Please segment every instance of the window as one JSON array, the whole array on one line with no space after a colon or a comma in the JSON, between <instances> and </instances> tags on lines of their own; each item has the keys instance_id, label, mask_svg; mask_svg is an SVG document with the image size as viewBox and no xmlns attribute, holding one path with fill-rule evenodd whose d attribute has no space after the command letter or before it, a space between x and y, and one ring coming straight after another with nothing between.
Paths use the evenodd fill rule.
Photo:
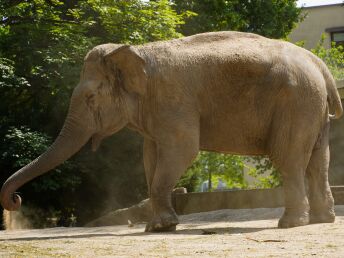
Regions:
<instances>
[{"instance_id":1,"label":"window","mask_svg":"<svg viewBox=\"0 0 344 258\"><path fill-rule=\"evenodd\" d=\"M342 45L344 48L344 27L336 27L334 28L330 28L326 29L326 32L330 33L331 37L331 40L333 43L334 41L337 46L339 45Z\"/></svg>"},{"instance_id":2,"label":"window","mask_svg":"<svg viewBox=\"0 0 344 258\"><path fill-rule=\"evenodd\" d=\"M335 42L337 46L338 45L342 45L344 48L344 31L340 32L332 32L331 35L331 41Z\"/></svg>"}]
</instances>

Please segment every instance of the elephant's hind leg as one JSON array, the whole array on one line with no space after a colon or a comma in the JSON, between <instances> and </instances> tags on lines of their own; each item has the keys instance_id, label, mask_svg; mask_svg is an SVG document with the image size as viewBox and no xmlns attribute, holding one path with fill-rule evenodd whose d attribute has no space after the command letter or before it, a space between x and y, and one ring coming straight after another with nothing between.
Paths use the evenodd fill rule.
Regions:
<instances>
[{"instance_id":1,"label":"elephant's hind leg","mask_svg":"<svg viewBox=\"0 0 344 258\"><path fill-rule=\"evenodd\" d=\"M306 193L304 181L305 169L302 168L302 163L291 160L288 166L284 166L279 167L282 174L283 182L283 186L285 198L285 210L283 215L280 219L278 223L278 227L283 228L295 227L300 226L307 225L309 222L309 206L308 199ZM296 162L293 165L292 162Z\"/></svg>"},{"instance_id":2,"label":"elephant's hind leg","mask_svg":"<svg viewBox=\"0 0 344 258\"><path fill-rule=\"evenodd\" d=\"M334 206L334 202L330 188L328 180L329 156L329 122L323 130L313 150L311 158L306 171L309 187L310 218L310 223L329 223L334 222L335 218Z\"/></svg>"},{"instance_id":3,"label":"elephant's hind leg","mask_svg":"<svg viewBox=\"0 0 344 258\"><path fill-rule=\"evenodd\" d=\"M314 142L310 137L305 137L307 130L295 122L290 127L280 128L274 142L270 157L275 167L278 169L282 176L285 202L285 210L283 216L279 219L278 227L283 228L295 227L305 225L309 223L309 204L305 187L305 173L311 154L311 152Z\"/></svg>"},{"instance_id":4,"label":"elephant's hind leg","mask_svg":"<svg viewBox=\"0 0 344 258\"><path fill-rule=\"evenodd\" d=\"M157 144L157 161L154 175L150 189L150 198L152 203L153 213L153 217L146 227L146 231L151 232L172 231L179 222L176 214L172 206L171 199L171 194L174 187L178 180L185 171L197 154L199 149L198 140L199 138L197 133L195 133L190 136L178 141L169 143Z\"/></svg>"}]
</instances>

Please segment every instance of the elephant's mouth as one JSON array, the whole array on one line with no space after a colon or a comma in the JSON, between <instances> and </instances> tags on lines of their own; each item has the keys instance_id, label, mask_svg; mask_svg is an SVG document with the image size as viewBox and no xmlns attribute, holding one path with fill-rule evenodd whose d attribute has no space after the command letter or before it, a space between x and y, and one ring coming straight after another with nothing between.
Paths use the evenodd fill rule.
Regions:
<instances>
[{"instance_id":1,"label":"elephant's mouth","mask_svg":"<svg viewBox=\"0 0 344 258\"><path fill-rule=\"evenodd\" d=\"M103 139L108 137L112 135L122 129L122 128L127 125L124 123L119 124L121 125L117 125L113 127L109 128L106 129L93 134L91 138L92 140L92 151L96 151L99 147Z\"/></svg>"}]
</instances>

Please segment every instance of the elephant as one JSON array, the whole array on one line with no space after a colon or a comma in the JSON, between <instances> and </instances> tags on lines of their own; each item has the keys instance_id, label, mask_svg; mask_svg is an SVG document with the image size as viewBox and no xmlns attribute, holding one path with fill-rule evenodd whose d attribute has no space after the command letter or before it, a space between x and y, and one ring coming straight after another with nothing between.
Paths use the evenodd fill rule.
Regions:
<instances>
[{"instance_id":1,"label":"elephant","mask_svg":"<svg viewBox=\"0 0 344 258\"><path fill-rule=\"evenodd\" d=\"M171 204L171 193L178 180L189 166L200 150L242 155L267 155L282 175L285 200L285 210L277 225L282 228L294 227L314 223L330 223L335 221L334 204L328 181L329 151L329 120L339 118L343 112L342 104L331 73L323 62L309 51L288 42L268 38L250 33L226 31L204 33L182 38L139 45L105 44L94 47L85 57L79 83L73 91L67 116L59 135L47 151L12 175L2 186L0 197L2 206L8 210L17 210L21 204L21 198L15 192L20 186L60 164L70 157L91 139L94 152L103 139L126 127L143 135L143 160L148 191L152 206L152 219L146 225L147 232L171 231L176 229L178 218Z\"/></svg>"}]
</instances>

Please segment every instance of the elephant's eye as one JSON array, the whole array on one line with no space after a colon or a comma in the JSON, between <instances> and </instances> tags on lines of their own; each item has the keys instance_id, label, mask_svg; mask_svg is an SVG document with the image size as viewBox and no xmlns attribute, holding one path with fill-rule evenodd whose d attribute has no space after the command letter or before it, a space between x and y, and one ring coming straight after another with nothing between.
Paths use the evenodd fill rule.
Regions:
<instances>
[{"instance_id":1,"label":"elephant's eye","mask_svg":"<svg viewBox=\"0 0 344 258\"><path fill-rule=\"evenodd\" d=\"M86 95L87 100L89 100L93 98L94 98L95 94L94 93L90 93Z\"/></svg>"}]
</instances>

